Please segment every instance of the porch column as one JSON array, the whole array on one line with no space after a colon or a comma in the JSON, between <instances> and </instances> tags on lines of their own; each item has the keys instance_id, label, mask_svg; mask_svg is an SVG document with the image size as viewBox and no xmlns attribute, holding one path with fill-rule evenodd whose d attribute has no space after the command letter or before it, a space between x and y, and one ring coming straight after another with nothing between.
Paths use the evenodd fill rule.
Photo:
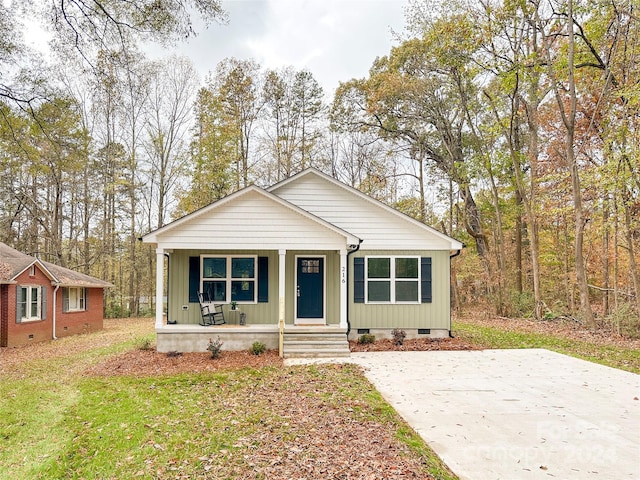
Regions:
<instances>
[{"instance_id":1,"label":"porch column","mask_svg":"<svg viewBox=\"0 0 640 480\"><path fill-rule=\"evenodd\" d=\"M347 275L347 251L344 249L340 251L340 328L347 328L347 316L348 300L347 285L348 280Z\"/></svg>"},{"instance_id":2,"label":"porch column","mask_svg":"<svg viewBox=\"0 0 640 480\"><path fill-rule=\"evenodd\" d=\"M286 285L285 281L286 263L286 250L279 250L279 261L278 265L279 269L278 279L279 303L279 319L278 323L279 327L279 355L283 357L283 337L285 322L285 297L286 299L285 291Z\"/></svg>"},{"instance_id":3,"label":"porch column","mask_svg":"<svg viewBox=\"0 0 640 480\"><path fill-rule=\"evenodd\" d=\"M278 286L279 284L278 292L279 290L279 322L280 320L283 324L285 320L285 285L286 257L286 250L279 250L279 273L278 277L279 281Z\"/></svg>"},{"instance_id":4,"label":"porch column","mask_svg":"<svg viewBox=\"0 0 640 480\"><path fill-rule=\"evenodd\" d=\"M164 281L164 249L158 247L156 250L156 316L155 327L159 328L163 326L163 303Z\"/></svg>"}]
</instances>

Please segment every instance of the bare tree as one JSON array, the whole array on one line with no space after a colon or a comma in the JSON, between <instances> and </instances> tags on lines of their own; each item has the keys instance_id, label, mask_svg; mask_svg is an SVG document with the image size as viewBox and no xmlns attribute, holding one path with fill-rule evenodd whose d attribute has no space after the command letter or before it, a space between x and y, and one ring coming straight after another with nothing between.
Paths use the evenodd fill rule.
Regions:
<instances>
[{"instance_id":1,"label":"bare tree","mask_svg":"<svg viewBox=\"0 0 640 480\"><path fill-rule=\"evenodd\" d=\"M159 228L164 224L171 206L172 194L177 186L188 159L188 134L192 119L192 107L198 87L197 73L191 62L186 58L173 56L164 61L154 62L150 66L151 89L147 106L147 115L145 148L148 159L147 171L148 185L152 190L146 192L146 196L154 206L156 218L155 225Z\"/></svg>"}]
</instances>

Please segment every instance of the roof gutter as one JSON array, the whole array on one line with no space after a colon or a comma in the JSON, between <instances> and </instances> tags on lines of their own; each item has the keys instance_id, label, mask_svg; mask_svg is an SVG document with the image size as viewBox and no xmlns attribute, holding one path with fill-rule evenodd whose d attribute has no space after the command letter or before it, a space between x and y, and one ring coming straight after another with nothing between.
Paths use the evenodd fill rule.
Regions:
<instances>
[{"instance_id":1,"label":"roof gutter","mask_svg":"<svg viewBox=\"0 0 640 480\"><path fill-rule=\"evenodd\" d=\"M351 330L351 325L349 315L350 310L349 305L350 292L349 291L350 280L351 278L350 269L349 264L350 266L349 257L358 251L363 240L358 238L359 242L352 250L347 252L347 334L347 339L349 335Z\"/></svg>"}]
</instances>

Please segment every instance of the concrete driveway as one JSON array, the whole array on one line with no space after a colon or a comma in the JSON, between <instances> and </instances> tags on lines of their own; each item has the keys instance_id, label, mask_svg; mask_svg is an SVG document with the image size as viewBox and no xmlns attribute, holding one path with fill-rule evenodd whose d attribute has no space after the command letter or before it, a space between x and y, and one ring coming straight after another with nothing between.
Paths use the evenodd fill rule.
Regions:
<instances>
[{"instance_id":1,"label":"concrete driveway","mask_svg":"<svg viewBox=\"0 0 640 480\"><path fill-rule=\"evenodd\" d=\"M369 379L388 401L461 479L483 480L550 479L640 479L640 376L541 349L522 350L449 351L352 353L352 361L363 366Z\"/></svg>"}]
</instances>

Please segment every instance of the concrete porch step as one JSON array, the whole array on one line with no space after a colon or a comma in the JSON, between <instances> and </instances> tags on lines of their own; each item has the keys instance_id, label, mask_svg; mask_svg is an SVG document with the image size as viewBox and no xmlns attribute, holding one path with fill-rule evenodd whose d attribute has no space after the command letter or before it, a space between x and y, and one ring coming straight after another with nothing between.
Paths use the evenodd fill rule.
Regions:
<instances>
[{"instance_id":1,"label":"concrete porch step","mask_svg":"<svg viewBox=\"0 0 640 480\"><path fill-rule=\"evenodd\" d=\"M283 358L328 358L333 357L344 358L350 356L350 351L345 329L337 327L307 327L294 326L285 329L283 340Z\"/></svg>"},{"instance_id":2,"label":"concrete porch step","mask_svg":"<svg viewBox=\"0 0 640 480\"><path fill-rule=\"evenodd\" d=\"M319 350L309 351L307 348L302 350L285 350L284 357L285 358L350 358L350 351L345 351L341 349L335 350Z\"/></svg>"}]
</instances>

